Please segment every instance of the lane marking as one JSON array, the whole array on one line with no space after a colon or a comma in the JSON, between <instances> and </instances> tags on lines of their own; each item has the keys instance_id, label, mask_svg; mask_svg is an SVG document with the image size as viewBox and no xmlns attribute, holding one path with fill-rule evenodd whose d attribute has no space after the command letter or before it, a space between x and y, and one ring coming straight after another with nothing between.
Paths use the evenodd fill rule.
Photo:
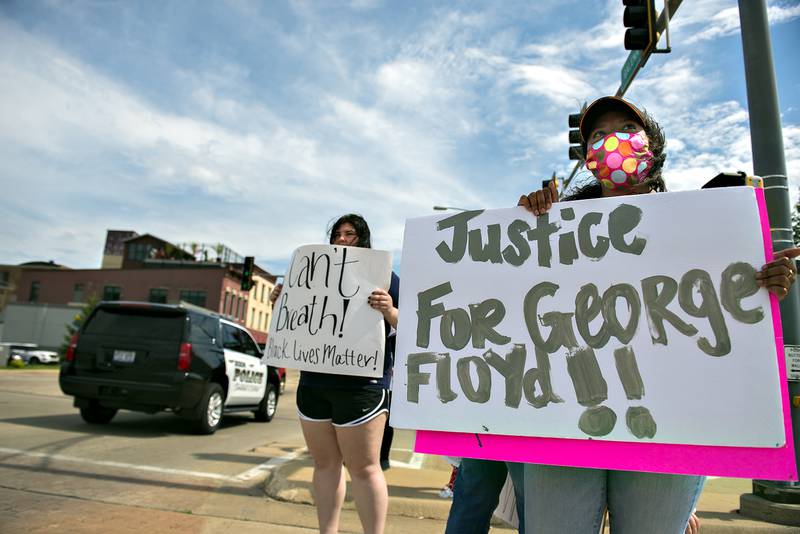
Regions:
<instances>
[{"instance_id":1,"label":"lane marking","mask_svg":"<svg viewBox=\"0 0 800 534\"><path fill-rule=\"evenodd\" d=\"M262 471L266 471L293 459L296 455L288 455L284 457L276 457L267 462L236 476L231 476L198 471L186 470L110 461L94 460L57 454L52 454L0 447L0 454L4 454L62 461L89 465L100 466L172 475L176 475L217 480L228 482L242 482L252 478ZM10 457L0 458L1 463Z\"/></svg>"},{"instance_id":2,"label":"lane marking","mask_svg":"<svg viewBox=\"0 0 800 534\"><path fill-rule=\"evenodd\" d=\"M238 481L247 481L284 464L300 456L303 451L296 451L280 457L275 457L234 477Z\"/></svg>"},{"instance_id":3,"label":"lane marking","mask_svg":"<svg viewBox=\"0 0 800 534\"><path fill-rule=\"evenodd\" d=\"M421 453L412 453L409 462L403 462L395 460L390 460L390 465L395 467L399 467L418 470L422 469L422 465L426 456L425 454Z\"/></svg>"}]
</instances>

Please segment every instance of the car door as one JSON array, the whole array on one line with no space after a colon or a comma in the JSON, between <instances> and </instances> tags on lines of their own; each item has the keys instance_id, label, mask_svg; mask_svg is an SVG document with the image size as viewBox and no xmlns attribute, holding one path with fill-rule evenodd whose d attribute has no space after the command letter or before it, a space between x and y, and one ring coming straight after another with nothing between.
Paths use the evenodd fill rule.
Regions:
<instances>
[{"instance_id":1,"label":"car door","mask_svg":"<svg viewBox=\"0 0 800 534\"><path fill-rule=\"evenodd\" d=\"M264 394L267 379L266 368L261 362L261 356L256 344L247 332L233 323L222 322L224 355L226 362L226 372L228 379L228 394L226 402L227 406L248 405L257 405L260 401Z\"/></svg>"}]
</instances>

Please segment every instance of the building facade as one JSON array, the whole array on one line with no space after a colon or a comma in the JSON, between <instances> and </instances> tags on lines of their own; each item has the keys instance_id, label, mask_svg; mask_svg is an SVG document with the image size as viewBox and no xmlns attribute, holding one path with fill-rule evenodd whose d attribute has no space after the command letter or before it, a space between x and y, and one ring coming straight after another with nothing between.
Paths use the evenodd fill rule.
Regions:
<instances>
[{"instance_id":1,"label":"building facade","mask_svg":"<svg viewBox=\"0 0 800 534\"><path fill-rule=\"evenodd\" d=\"M267 308L257 307L262 313L261 329L257 320L249 322L248 311L252 309L250 294L261 296L264 291L268 302L267 287L275 281L267 272L260 276L263 280L249 292L241 291L241 265L199 262L168 262L155 260L146 262L142 268L53 270L26 270L22 272L18 284L20 291L17 302L34 304L77 305L86 302L93 298L100 300L122 300L174 304L185 302L217 312L246 327L251 331L258 342L264 343L266 339L266 328L262 317Z\"/></svg>"}]
</instances>

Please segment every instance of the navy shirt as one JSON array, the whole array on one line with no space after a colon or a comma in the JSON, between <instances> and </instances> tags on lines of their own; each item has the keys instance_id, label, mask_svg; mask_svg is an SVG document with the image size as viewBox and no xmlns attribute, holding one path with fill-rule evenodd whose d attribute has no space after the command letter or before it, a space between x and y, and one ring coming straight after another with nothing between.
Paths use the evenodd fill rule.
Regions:
<instances>
[{"instance_id":1,"label":"navy shirt","mask_svg":"<svg viewBox=\"0 0 800 534\"><path fill-rule=\"evenodd\" d=\"M385 344L383 376L379 378L365 377L301 371L299 385L304 386L342 388L347 389L364 387L383 388L389 389L394 359L396 335L390 335L391 327L388 322L384 321L385 335ZM399 308L399 277L392 271L390 286L388 293L392 298L394 307Z\"/></svg>"}]
</instances>

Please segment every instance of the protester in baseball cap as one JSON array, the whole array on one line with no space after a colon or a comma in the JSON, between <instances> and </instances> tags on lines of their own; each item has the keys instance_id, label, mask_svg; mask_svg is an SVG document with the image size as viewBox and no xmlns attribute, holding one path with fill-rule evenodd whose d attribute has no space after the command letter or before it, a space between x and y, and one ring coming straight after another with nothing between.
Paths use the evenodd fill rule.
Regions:
<instances>
[{"instance_id":1,"label":"protester in baseball cap","mask_svg":"<svg viewBox=\"0 0 800 534\"><path fill-rule=\"evenodd\" d=\"M525 526L528 532L555 532L596 533L599 529L604 511L608 508L611 519L611 532L654 532L695 534L699 528L699 523L693 511L706 477L697 476L591 469L525 464ZM565 197L563 201L643 194L667 191L661 171L666 158L664 134L657 122L644 110L621 98L606 95L591 103L584 112L579 125L587 169L594 175L591 181ZM758 284L781 298L787 294L796 277L796 267L792 259L800 254L800 247L777 252L773 261L765 265L756 276ZM546 213L559 198L556 185L552 180L546 188L521 196L518 203L537 216Z\"/></svg>"}]
</instances>

